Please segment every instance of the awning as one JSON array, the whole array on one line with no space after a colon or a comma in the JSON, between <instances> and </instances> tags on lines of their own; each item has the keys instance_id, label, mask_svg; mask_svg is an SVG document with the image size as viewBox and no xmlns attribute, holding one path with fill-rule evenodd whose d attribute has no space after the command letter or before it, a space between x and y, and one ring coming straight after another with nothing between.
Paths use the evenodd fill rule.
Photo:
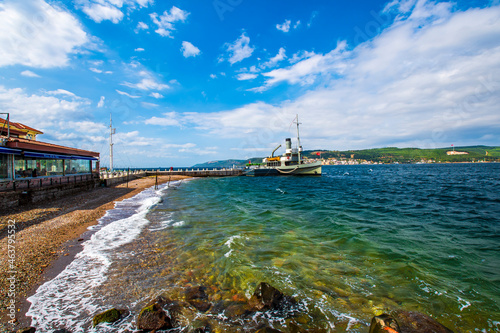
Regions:
<instances>
[{"instance_id":1,"label":"awning","mask_svg":"<svg viewBox=\"0 0 500 333\"><path fill-rule=\"evenodd\" d=\"M89 160L96 161L99 159L95 157L83 156L78 156L74 155L70 157L72 158L71 159Z\"/></svg>"},{"instance_id":2,"label":"awning","mask_svg":"<svg viewBox=\"0 0 500 333\"><path fill-rule=\"evenodd\" d=\"M0 153L8 154L12 154L19 155L21 154L21 150L17 149L8 148L4 147L0 147Z\"/></svg>"},{"instance_id":3,"label":"awning","mask_svg":"<svg viewBox=\"0 0 500 333\"><path fill-rule=\"evenodd\" d=\"M26 152L25 150L24 155L26 157L40 158L49 159L70 159L73 157L66 155L61 155L44 153L32 152Z\"/></svg>"}]
</instances>

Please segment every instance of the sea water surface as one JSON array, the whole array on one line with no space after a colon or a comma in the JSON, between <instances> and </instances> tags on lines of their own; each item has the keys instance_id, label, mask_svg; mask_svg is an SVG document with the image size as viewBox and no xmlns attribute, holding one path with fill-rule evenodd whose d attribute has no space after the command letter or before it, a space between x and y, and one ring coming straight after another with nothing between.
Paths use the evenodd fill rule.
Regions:
<instances>
[{"instance_id":1,"label":"sea water surface","mask_svg":"<svg viewBox=\"0 0 500 333\"><path fill-rule=\"evenodd\" d=\"M84 249L59 276L43 285L29 300L32 304L28 314L41 333L62 327L77 332L134 331L136 315L144 305L159 295L181 300L184 292L190 286L206 286L211 304L228 304L247 301L260 282L267 282L299 301L301 314L286 320L265 313L233 321L222 306L219 312L187 313L184 319L186 332L196 320L209 322L214 331L251 332L262 323L286 332L294 325L313 332L367 332L372 317L396 309L415 311L430 315L455 332L500 332L500 164L441 164L433 165L324 166L322 177L242 177L198 179L146 191L119 204L101 220L92 239L84 244ZM131 315L115 326L91 327L92 316L112 307L129 310Z\"/></svg>"}]
</instances>

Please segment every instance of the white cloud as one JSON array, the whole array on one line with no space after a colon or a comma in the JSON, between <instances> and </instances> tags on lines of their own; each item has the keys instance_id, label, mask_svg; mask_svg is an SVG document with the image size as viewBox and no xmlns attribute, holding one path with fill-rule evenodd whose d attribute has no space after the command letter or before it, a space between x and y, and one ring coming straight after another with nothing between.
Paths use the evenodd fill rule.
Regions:
<instances>
[{"instance_id":1,"label":"white cloud","mask_svg":"<svg viewBox=\"0 0 500 333\"><path fill-rule=\"evenodd\" d=\"M144 78L138 83L134 84L126 82L122 85L132 88L134 88L142 90L163 90L171 88L168 85L161 83L157 81L153 78Z\"/></svg>"},{"instance_id":2,"label":"white cloud","mask_svg":"<svg viewBox=\"0 0 500 333\"><path fill-rule=\"evenodd\" d=\"M37 74L31 71L27 70L26 70L22 72L21 71L21 75L28 77L40 78L41 77Z\"/></svg>"},{"instance_id":3,"label":"white cloud","mask_svg":"<svg viewBox=\"0 0 500 333\"><path fill-rule=\"evenodd\" d=\"M214 79L218 77L217 76L216 74L210 74L210 78Z\"/></svg>"},{"instance_id":4,"label":"white cloud","mask_svg":"<svg viewBox=\"0 0 500 333\"><path fill-rule=\"evenodd\" d=\"M98 108L102 108L104 106L105 96L101 96L99 101L97 105Z\"/></svg>"},{"instance_id":5,"label":"white cloud","mask_svg":"<svg viewBox=\"0 0 500 333\"><path fill-rule=\"evenodd\" d=\"M122 20L124 16L123 10L126 6L129 13L138 7L147 7L148 5L153 3L153 0L76 0L76 7L80 9L93 20L98 23L108 20L116 24Z\"/></svg>"},{"instance_id":6,"label":"white cloud","mask_svg":"<svg viewBox=\"0 0 500 333\"><path fill-rule=\"evenodd\" d=\"M277 63L285 59L286 59L286 52L284 48L282 46L279 50L278 54L272 58L267 62L262 65L262 68L274 67Z\"/></svg>"},{"instance_id":7,"label":"white cloud","mask_svg":"<svg viewBox=\"0 0 500 333\"><path fill-rule=\"evenodd\" d=\"M145 30L149 29L149 27L146 23L142 22L139 22L136 28L136 33L141 30Z\"/></svg>"},{"instance_id":8,"label":"white cloud","mask_svg":"<svg viewBox=\"0 0 500 333\"><path fill-rule=\"evenodd\" d=\"M146 50L143 48L137 48L133 51L138 52L142 52Z\"/></svg>"},{"instance_id":9,"label":"white cloud","mask_svg":"<svg viewBox=\"0 0 500 333\"><path fill-rule=\"evenodd\" d=\"M143 107L150 108L154 108L159 107L159 105L154 103L145 102L141 102L141 104Z\"/></svg>"},{"instance_id":10,"label":"white cloud","mask_svg":"<svg viewBox=\"0 0 500 333\"><path fill-rule=\"evenodd\" d=\"M115 91L118 93L118 94L126 96L130 98L136 99L141 97L142 96L137 96L129 94L125 92L118 90Z\"/></svg>"},{"instance_id":11,"label":"white cloud","mask_svg":"<svg viewBox=\"0 0 500 333\"><path fill-rule=\"evenodd\" d=\"M91 67L91 68L88 69L91 71L97 73L102 73L103 71L99 69Z\"/></svg>"},{"instance_id":12,"label":"white cloud","mask_svg":"<svg viewBox=\"0 0 500 333\"><path fill-rule=\"evenodd\" d=\"M209 113L183 113L175 118L185 125L191 124L202 132L226 138L241 138L241 149L260 148L270 143L279 143L295 114L299 114L303 125L301 129L304 148L355 149L386 146L439 147L463 140L465 144L497 144L500 139L500 114L497 109L500 104L500 17L500 6L453 12L451 7L441 3L419 1L409 12L396 16L396 21L378 35L350 50L340 41L336 49L324 54L311 54L290 67L268 72L267 88L279 82L286 82L290 84L319 83L307 89L299 98L272 105L265 103L254 103L232 110Z\"/></svg>"},{"instance_id":13,"label":"white cloud","mask_svg":"<svg viewBox=\"0 0 500 333\"><path fill-rule=\"evenodd\" d=\"M158 28L158 29L154 31L162 36L167 37L171 37L171 33L175 30L174 23L179 22L184 22L187 18L190 13L181 9L177 7L173 6L170 10L170 12L166 11L160 16L158 18L158 14L154 13L150 14L151 18Z\"/></svg>"},{"instance_id":14,"label":"white cloud","mask_svg":"<svg viewBox=\"0 0 500 333\"><path fill-rule=\"evenodd\" d=\"M56 96L57 95L62 95L71 97L76 98L80 98L73 93L69 91L62 89L58 89L54 91L48 91L47 94Z\"/></svg>"},{"instance_id":15,"label":"white cloud","mask_svg":"<svg viewBox=\"0 0 500 333\"><path fill-rule=\"evenodd\" d=\"M183 40L181 50L183 52L183 56L187 58L187 57L196 56L200 54L200 52L199 48L198 48L191 43Z\"/></svg>"},{"instance_id":16,"label":"white cloud","mask_svg":"<svg viewBox=\"0 0 500 333\"><path fill-rule=\"evenodd\" d=\"M65 121L78 119L86 117L86 109L90 104L89 100L79 97L65 90L60 90L48 92L40 94L28 94L25 90L20 88L8 89L0 85L0 109L11 114L11 121L25 123L26 125L41 129L53 127L57 127L59 121ZM36 119L36 123L32 122Z\"/></svg>"},{"instance_id":17,"label":"white cloud","mask_svg":"<svg viewBox=\"0 0 500 333\"><path fill-rule=\"evenodd\" d=\"M156 99L160 99L164 97L164 96L157 92L154 92L150 94L150 96L156 98Z\"/></svg>"},{"instance_id":18,"label":"white cloud","mask_svg":"<svg viewBox=\"0 0 500 333\"><path fill-rule=\"evenodd\" d=\"M236 41L231 44L225 44L226 49L229 54L229 58L228 60L232 65L245 59L251 56L254 50L249 44L251 39L245 35L247 34L243 33Z\"/></svg>"},{"instance_id":19,"label":"white cloud","mask_svg":"<svg viewBox=\"0 0 500 333\"><path fill-rule=\"evenodd\" d=\"M252 73L242 73L238 75L237 74L237 79L240 80L249 80L254 79L259 75Z\"/></svg>"},{"instance_id":20,"label":"white cloud","mask_svg":"<svg viewBox=\"0 0 500 333\"><path fill-rule=\"evenodd\" d=\"M179 115L175 112L171 112L167 113L162 113L163 117L153 117L148 119L144 121L144 123L149 125L170 126L180 126L181 124L179 120Z\"/></svg>"},{"instance_id":21,"label":"white cloud","mask_svg":"<svg viewBox=\"0 0 500 333\"><path fill-rule=\"evenodd\" d=\"M277 24L276 27L279 30L285 32L289 32L291 23L291 20L284 20L286 21L282 24Z\"/></svg>"},{"instance_id":22,"label":"white cloud","mask_svg":"<svg viewBox=\"0 0 500 333\"><path fill-rule=\"evenodd\" d=\"M302 85L306 85L314 83L318 76L333 74L339 75L343 73L348 65L344 62L346 55L346 48L347 44L344 42L339 42L335 49L324 55L316 54L293 65L287 68L276 69L262 74L268 78L264 86L254 89L256 91L261 91L266 90L271 86L280 82L285 81L291 84L299 83Z\"/></svg>"},{"instance_id":23,"label":"white cloud","mask_svg":"<svg viewBox=\"0 0 500 333\"><path fill-rule=\"evenodd\" d=\"M90 44L90 39L76 18L69 13L56 6L52 6L41 0L27 1L7 1L0 4L0 53L0 67L19 64L39 68L63 67L68 65L70 55L78 52L83 47ZM36 19L33 19L33 13L36 13Z\"/></svg>"},{"instance_id":24,"label":"white cloud","mask_svg":"<svg viewBox=\"0 0 500 333\"><path fill-rule=\"evenodd\" d=\"M109 4L105 4L103 5L98 3L94 3L87 6L83 7L83 12L87 14L91 19L98 23L99 23L105 20L108 20L114 23L119 23L122 19L124 15L121 10Z\"/></svg>"}]
</instances>

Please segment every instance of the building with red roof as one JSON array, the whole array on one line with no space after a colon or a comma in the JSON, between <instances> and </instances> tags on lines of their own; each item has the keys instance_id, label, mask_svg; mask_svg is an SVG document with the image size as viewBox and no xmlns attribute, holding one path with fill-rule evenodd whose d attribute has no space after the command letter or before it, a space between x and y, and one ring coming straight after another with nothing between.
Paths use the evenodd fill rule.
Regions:
<instances>
[{"instance_id":1,"label":"building with red roof","mask_svg":"<svg viewBox=\"0 0 500 333\"><path fill-rule=\"evenodd\" d=\"M20 123L11 122L7 119L0 119L0 181L10 181L18 179L24 179L44 177L58 177L72 175L77 175L90 174L99 170L99 153L95 152L37 141L36 137L44 132Z\"/></svg>"}]
</instances>

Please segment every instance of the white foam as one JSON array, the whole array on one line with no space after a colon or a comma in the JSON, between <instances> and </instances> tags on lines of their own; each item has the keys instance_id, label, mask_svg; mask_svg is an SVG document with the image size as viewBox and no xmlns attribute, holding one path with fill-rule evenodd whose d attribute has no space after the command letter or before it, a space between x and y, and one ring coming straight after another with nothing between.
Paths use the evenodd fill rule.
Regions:
<instances>
[{"instance_id":1,"label":"white foam","mask_svg":"<svg viewBox=\"0 0 500 333\"><path fill-rule=\"evenodd\" d=\"M160 196L168 186L163 186L158 190L148 189L131 198L127 199L115 204L115 208L109 211L100 219L97 232L87 241L83 245L83 249L75 258L58 276L39 287L34 295L26 299L32 304L26 315L32 317L32 326L36 327L38 331L44 332L63 327L74 332L84 332L92 317L99 310L98 298L98 288L106 279L106 273L111 262L112 250L130 242L138 237L145 225L149 223L145 216L150 208L161 200Z\"/></svg>"},{"instance_id":2,"label":"white foam","mask_svg":"<svg viewBox=\"0 0 500 333\"><path fill-rule=\"evenodd\" d=\"M466 308L472 305L471 304L470 302L459 297L457 297L458 300L461 306L460 309L460 311L462 311Z\"/></svg>"}]
</instances>

